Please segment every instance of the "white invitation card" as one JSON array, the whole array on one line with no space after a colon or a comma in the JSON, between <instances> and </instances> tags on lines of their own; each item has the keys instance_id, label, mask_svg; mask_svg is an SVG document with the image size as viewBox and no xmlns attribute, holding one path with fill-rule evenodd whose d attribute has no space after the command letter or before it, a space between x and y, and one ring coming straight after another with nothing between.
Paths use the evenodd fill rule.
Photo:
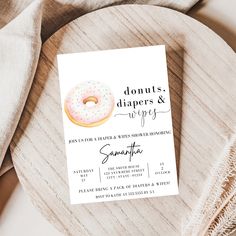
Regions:
<instances>
[{"instance_id":1,"label":"white invitation card","mask_svg":"<svg viewBox=\"0 0 236 236\"><path fill-rule=\"evenodd\" d=\"M165 45L154 46L65 54L57 55L61 98L65 142L71 203L73 204L153 197L178 194L178 188L171 111L168 81Z\"/></svg>"}]
</instances>

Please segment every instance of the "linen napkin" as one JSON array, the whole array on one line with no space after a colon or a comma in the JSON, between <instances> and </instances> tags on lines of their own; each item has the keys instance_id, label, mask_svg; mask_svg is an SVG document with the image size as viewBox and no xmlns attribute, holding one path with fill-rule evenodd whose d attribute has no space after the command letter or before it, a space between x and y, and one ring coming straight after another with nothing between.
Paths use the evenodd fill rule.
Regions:
<instances>
[{"instance_id":1,"label":"linen napkin","mask_svg":"<svg viewBox=\"0 0 236 236\"><path fill-rule=\"evenodd\" d=\"M193 212L190 218L186 220L185 228L183 227L183 236L195 235L204 236L208 235L215 236L227 236L236 231L236 134L234 134L226 145L223 151L219 157L217 162L212 170L210 177L207 183L199 201L198 205Z\"/></svg>"}]
</instances>

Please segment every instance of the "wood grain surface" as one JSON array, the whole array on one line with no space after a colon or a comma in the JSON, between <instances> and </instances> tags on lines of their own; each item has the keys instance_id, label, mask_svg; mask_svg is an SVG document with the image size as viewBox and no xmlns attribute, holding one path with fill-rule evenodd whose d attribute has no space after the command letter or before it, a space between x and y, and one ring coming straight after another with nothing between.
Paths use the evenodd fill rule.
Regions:
<instances>
[{"instance_id":1,"label":"wood grain surface","mask_svg":"<svg viewBox=\"0 0 236 236\"><path fill-rule=\"evenodd\" d=\"M236 108L236 96L235 92L236 82L236 61L234 52L226 43L208 28L188 16L169 9L152 6L138 5L126 5L106 8L86 15L66 25L57 32L44 44L41 55L35 79L21 119L11 145L13 161L21 183L33 202L47 219L66 235L161 235L166 236L181 235L181 228L197 202L203 190L204 184L214 163L235 126ZM167 48L168 69L174 131L180 195L176 196L78 205L70 205L61 109L56 57L56 54L151 45L165 44Z\"/></svg>"}]
</instances>

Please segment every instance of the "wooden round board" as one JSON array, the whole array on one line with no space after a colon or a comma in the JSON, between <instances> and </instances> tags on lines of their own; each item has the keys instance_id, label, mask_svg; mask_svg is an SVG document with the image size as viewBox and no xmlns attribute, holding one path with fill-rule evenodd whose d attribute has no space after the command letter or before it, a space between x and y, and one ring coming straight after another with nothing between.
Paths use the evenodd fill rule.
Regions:
<instances>
[{"instance_id":1,"label":"wooden round board","mask_svg":"<svg viewBox=\"0 0 236 236\"><path fill-rule=\"evenodd\" d=\"M30 196L33 202L47 219L66 235L181 235L181 226L196 204L203 190L204 184L212 167L224 145L233 131L236 114L236 61L234 52L224 41L208 28L188 16L169 9L154 6L138 5L122 5L99 10L81 17L63 27L46 42L43 47L35 79L21 119L11 145L13 162L20 180L25 190ZM75 205L70 205L65 152L56 55L60 53L66 53L154 45L165 44L167 48L168 69L175 140L180 195L176 196Z\"/></svg>"}]
</instances>

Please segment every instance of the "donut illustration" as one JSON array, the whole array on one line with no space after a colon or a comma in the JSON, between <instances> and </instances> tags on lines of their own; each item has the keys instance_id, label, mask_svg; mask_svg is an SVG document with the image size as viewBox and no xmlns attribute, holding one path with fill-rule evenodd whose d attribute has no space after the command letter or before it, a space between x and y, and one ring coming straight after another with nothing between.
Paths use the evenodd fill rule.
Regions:
<instances>
[{"instance_id":1,"label":"donut illustration","mask_svg":"<svg viewBox=\"0 0 236 236\"><path fill-rule=\"evenodd\" d=\"M86 81L79 84L70 90L65 99L64 106L65 111L70 121L77 125L85 127L94 127L102 124L108 120L112 113L114 106L114 98L110 89L104 84L100 82L90 80L92 81Z\"/></svg>"}]
</instances>

